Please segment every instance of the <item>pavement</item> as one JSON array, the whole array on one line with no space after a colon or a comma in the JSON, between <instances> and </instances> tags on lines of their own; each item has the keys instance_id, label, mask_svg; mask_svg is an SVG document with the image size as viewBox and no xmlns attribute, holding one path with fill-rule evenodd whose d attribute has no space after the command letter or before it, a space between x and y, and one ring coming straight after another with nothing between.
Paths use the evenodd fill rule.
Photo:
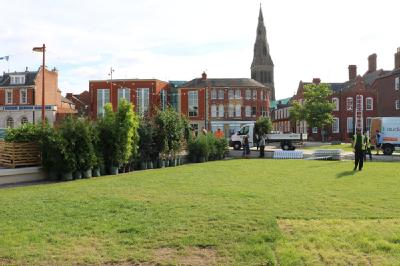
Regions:
<instances>
[{"instance_id":1,"label":"pavement","mask_svg":"<svg viewBox=\"0 0 400 266\"><path fill-rule=\"evenodd\" d=\"M400 162L400 154L388 155L375 155L373 152L372 157L372 161L387 162ZM315 151L316 150L304 149L299 148L295 150L302 151L303 151L304 156L304 160L305 159L312 157ZM229 152L229 156L233 157L234 158L242 158L242 156L243 150L236 151L231 148L230 148ZM349 152L343 151L342 154L342 160L354 160L354 154L353 152ZM280 150L282 149L275 147L277 146L266 146L265 150L266 156L264 157L268 159L268 157L267 153L272 153L275 151ZM250 148L251 153L247 156L250 158L258 158L259 154L259 151L255 148ZM369 161L369 157L367 154L367 161ZM269 156L270 159L273 156Z\"/></svg>"}]
</instances>

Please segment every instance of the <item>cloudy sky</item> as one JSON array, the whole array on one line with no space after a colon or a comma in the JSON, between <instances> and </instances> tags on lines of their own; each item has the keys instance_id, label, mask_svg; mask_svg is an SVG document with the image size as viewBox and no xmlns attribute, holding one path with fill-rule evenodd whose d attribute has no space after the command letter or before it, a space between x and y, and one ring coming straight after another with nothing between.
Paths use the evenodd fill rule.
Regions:
<instances>
[{"instance_id":1,"label":"cloudy sky","mask_svg":"<svg viewBox=\"0 0 400 266\"><path fill-rule=\"evenodd\" d=\"M209 77L249 77L260 1L250 0L204 0L200 1L178 0L116 0L112 1L96 0L74 0L64 1L42 0L0 0L1 11L0 22L0 56L10 55L10 62L0 61L0 71L20 71L26 68L37 69L41 63L40 54L32 52L32 47L45 43L48 49L46 66L59 68L59 85L63 92L79 92L88 89L88 79L106 79L111 66L115 69L114 78L157 78L163 80L189 80L200 76L203 70L207 71ZM329 82L345 81L348 77L348 64L358 64L358 73L364 73L367 68L367 58L369 54L378 53L378 68L392 69L394 64L394 53L400 45L399 20L400 0L370 0L358 1L340 0L332 1L310 0L261 0L271 54L275 65L275 84L277 97L281 98L293 95L300 80L309 81L315 76Z\"/></svg>"}]
</instances>

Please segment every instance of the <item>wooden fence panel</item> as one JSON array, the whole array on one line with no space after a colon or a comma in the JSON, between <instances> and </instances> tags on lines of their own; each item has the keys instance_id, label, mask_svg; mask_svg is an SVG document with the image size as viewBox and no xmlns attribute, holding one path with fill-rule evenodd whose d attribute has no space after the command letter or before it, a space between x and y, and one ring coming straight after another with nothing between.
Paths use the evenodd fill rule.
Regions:
<instances>
[{"instance_id":1,"label":"wooden fence panel","mask_svg":"<svg viewBox=\"0 0 400 266\"><path fill-rule=\"evenodd\" d=\"M34 143L19 143L0 141L0 165L6 167L14 168L20 166L33 166L41 164L40 152L38 144Z\"/></svg>"}]
</instances>

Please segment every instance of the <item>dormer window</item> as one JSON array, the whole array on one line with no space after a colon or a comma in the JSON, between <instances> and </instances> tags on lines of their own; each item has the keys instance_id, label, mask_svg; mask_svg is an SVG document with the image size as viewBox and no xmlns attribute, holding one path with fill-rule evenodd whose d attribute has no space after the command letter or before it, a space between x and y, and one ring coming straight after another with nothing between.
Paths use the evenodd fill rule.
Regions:
<instances>
[{"instance_id":1,"label":"dormer window","mask_svg":"<svg viewBox=\"0 0 400 266\"><path fill-rule=\"evenodd\" d=\"M10 75L10 85L18 85L25 84L25 76L23 75Z\"/></svg>"}]
</instances>

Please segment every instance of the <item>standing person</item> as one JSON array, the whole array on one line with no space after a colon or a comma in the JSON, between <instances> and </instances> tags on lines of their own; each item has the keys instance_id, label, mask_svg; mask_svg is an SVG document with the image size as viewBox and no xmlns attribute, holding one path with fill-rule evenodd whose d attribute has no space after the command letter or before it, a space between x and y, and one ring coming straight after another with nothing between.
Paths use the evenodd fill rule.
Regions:
<instances>
[{"instance_id":1,"label":"standing person","mask_svg":"<svg viewBox=\"0 0 400 266\"><path fill-rule=\"evenodd\" d=\"M372 161L371 144L370 138L368 132L366 131L364 132L365 144L366 148L365 150L364 157L364 161L366 161L366 156L368 153L370 161Z\"/></svg>"},{"instance_id":2,"label":"standing person","mask_svg":"<svg viewBox=\"0 0 400 266\"><path fill-rule=\"evenodd\" d=\"M204 126L203 128L202 126L202 133L205 135L207 135L207 131Z\"/></svg>"},{"instance_id":3,"label":"standing person","mask_svg":"<svg viewBox=\"0 0 400 266\"><path fill-rule=\"evenodd\" d=\"M248 158L248 154L250 153L249 143L249 139L248 135L245 135L243 139L243 156L244 158Z\"/></svg>"},{"instance_id":4,"label":"standing person","mask_svg":"<svg viewBox=\"0 0 400 266\"><path fill-rule=\"evenodd\" d=\"M375 138L376 148L376 155L379 155L379 151L381 148L382 141L381 136L381 134L379 130L376 130Z\"/></svg>"},{"instance_id":5,"label":"standing person","mask_svg":"<svg viewBox=\"0 0 400 266\"><path fill-rule=\"evenodd\" d=\"M214 134L216 138L224 138L224 134L222 130L219 128L218 128L216 132Z\"/></svg>"},{"instance_id":6,"label":"standing person","mask_svg":"<svg viewBox=\"0 0 400 266\"><path fill-rule=\"evenodd\" d=\"M356 130L356 135L353 136L353 140L352 145L355 155L355 164L354 171L357 170L357 166L360 172L361 171L363 167L364 156L365 148L365 140L364 135L361 134L361 130L359 129Z\"/></svg>"},{"instance_id":7,"label":"standing person","mask_svg":"<svg viewBox=\"0 0 400 266\"><path fill-rule=\"evenodd\" d=\"M253 142L256 143L257 150L259 150L259 137L258 133L255 133L254 135Z\"/></svg>"},{"instance_id":8,"label":"standing person","mask_svg":"<svg viewBox=\"0 0 400 266\"><path fill-rule=\"evenodd\" d=\"M260 158L264 158L265 141L265 137L264 134L262 134L259 140L260 154L259 158L260 156Z\"/></svg>"}]
</instances>

